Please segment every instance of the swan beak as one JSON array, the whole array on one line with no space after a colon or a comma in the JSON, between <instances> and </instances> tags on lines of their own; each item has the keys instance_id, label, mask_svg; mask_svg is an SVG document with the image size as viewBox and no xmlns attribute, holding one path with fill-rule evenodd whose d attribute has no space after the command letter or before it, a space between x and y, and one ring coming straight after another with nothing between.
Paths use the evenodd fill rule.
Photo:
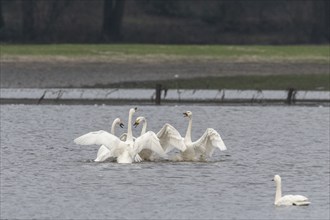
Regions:
<instances>
[{"instance_id":1,"label":"swan beak","mask_svg":"<svg viewBox=\"0 0 330 220\"><path fill-rule=\"evenodd\" d=\"M137 111L137 107L135 107L134 110Z\"/></svg>"},{"instance_id":2,"label":"swan beak","mask_svg":"<svg viewBox=\"0 0 330 220\"><path fill-rule=\"evenodd\" d=\"M122 128L124 127L124 124L122 123L121 122L119 126Z\"/></svg>"},{"instance_id":3,"label":"swan beak","mask_svg":"<svg viewBox=\"0 0 330 220\"><path fill-rule=\"evenodd\" d=\"M188 117L188 115L185 111L185 113L183 113L184 117Z\"/></svg>"},{"instance_id":4,"label":"swan beak","mask_svg":"<svg viewBox=\"0 0 330 220\"><path fill-rule=\"evenodd\" d=\"M274 179L273 179L270 181L274 181Z\"/></svg>"},{"instance_id":5,"label":"swan beak","mask_svg":"<svg viewBox=\"0 0 330 220\"><path fill-rule=\"evenodd\" d=\"M139 125L139 122L137 120L133 125L135 128Z\"/></svg>"}]
</instances>

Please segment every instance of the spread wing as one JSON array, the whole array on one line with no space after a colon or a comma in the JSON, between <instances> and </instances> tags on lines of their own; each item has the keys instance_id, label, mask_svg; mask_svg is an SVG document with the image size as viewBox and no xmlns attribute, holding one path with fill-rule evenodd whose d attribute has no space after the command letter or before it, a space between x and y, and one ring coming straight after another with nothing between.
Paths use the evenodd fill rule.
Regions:
<instances>
[{"instance_id":1,"label":"spread wing","mask_svg":"<svg viewBox=\"0 0 330 220\"><path fill-rule=\"evenodd\" d=\"M103 144L99 149L97 153L97 155L96 159L93 161L98 162L102 162L109 158L110 156L110 151L107 147L106 148Z\"/></svg>"},{"instance_id":2,"label":"spread wing","mask_svg":"<svg viewBox=\"0 0 330 220\"><path fill-rule=\"evenodd\" d=\"M174 148L176 148L180 150L181 151L185 151L186 149L186 145L185 147L184 141L179 132L171 125L167 123L162 127L162 129L157 133L157 137L159 138L160 143L162 147L165 151L167 153L173 149Z\"/></svg>"},{"instance_id":3,"label":"spread wing","mask_svg":"<svg viewBox=\"0 0 330 220\"><path fill-rule=\"evenodd\" d=\"M155 133L151 131L149 131L137 138L136 139L134 143L134 148L136 151L138 153L144 149L148 149L154 152L160 156L163 157L167 157L167 156L162 147L160 144L159 140Z\"/></svg>"},{"instance_id":4,"label":"spread wing","mask_svg":"<svg viewBox=\"0 0 330 220\"><path fill-rule=\"evenodd\" d=\"M119 138L105 131L101 130L100 131L90 132L75 139L74 140L75 143L81 145L103 145L110 149L110 151L113 146L118 146L120 143L121 142Z\"/></svg>"},{"instance_id":5,"label":"spread wing","mask_svg":"<svg viewBox=\"0 0 330 220\"><path fill-rule=\"evenodd\" d=\"M225 145L218 132L211 128L208 128L204 133L200 139L193 143L193 145L195 149L200 151L203 152L205 151L206 156L211 157L213 153L215 148L219 148L222 152L223 151L227 149Z\"/></svg>"}]
</instances>

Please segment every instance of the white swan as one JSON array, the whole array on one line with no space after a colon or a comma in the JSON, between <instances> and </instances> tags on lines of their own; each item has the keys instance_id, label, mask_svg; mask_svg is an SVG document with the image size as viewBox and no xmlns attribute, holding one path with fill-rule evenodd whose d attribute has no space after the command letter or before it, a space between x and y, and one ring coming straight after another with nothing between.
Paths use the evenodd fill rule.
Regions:
<instances>
[{"instance_id":1,"label":"white swan","mask_svg":"<svg viewBox=\"0 0 330 220\"><path fill-rule=\"evenodd\" d=\"M165 152L166 153L170 152L172 149L176 148L181 151L185 151L186 147L180 134L173 126L167 123L160 129L160 131L156 134L160 141L160 143L162 147ZM157 155L149 150L144 150L139 153L139 154L142 159L147 160L153 160L157 158ZM143 123L141 134L142 135L146 133L147 125L147 121L145 117L139 116L135 121L134 126L136 127L141 123Z\"/></svg>"},{"instance_id":2,"label":"white swan","mask_svg":"<svg viewBox=\"0 0 330 220\"><path fill-rule=\"evenodd\" d=\"M74 142L78 144L85 145L91 145L95 144L100 145L105 145L109 149L111 153L110 157L116 157L118 163L131 163L134 161L139 162L140 160L138 154L141 150L145 149L149 149L155 152L162 157L167 157L159 142L159 140L155 134L156 133L150 132L150 131L139 137L134 141L132 133L132 117L135 112L138 108L132 108L129 112L128 124L127 137L126 141L122 141L117 137L109 133L104 131L100 132L91 132L75 139Z\"/></svg>"},{"instance_id":3,"label":"white swan","mask_svg":"<svg viewBox=\"0 0 330 220\"><path fill-rule=\"evenodd\" d=\"M182 154L175 159L179 160L190 161L200 160L204 160L208 157L211 157L216 147L223 151L227 149L225 145L218 132L216 131L212 128L207 128L201 138L194 142L193 143L191 139L192 121L192 111L188 111L182 114L189 119L189 122L185 137L184 138L184 142L187 149L181 153Z\"/></svg>"},{"instance_id":4,"label":"white swan","mask_svg":"<svg viewBox=\"0 0 330 220\"><path fill-rule=\"evenodd\" d=\"M105 146L103 145L102 144L97 153L97 156L95 160L93 161L98 162L102 162L109 158L110 158L110 150ZM118 124L122 129L124 125L122 122L120 118L116 118L113 122L111 128L111 134L115 135L115 128ZM122 139L121 137L120 139Z\"/></svg>"},{"instance_id":5,"label":"white swan","mask_svg":"<svg viewBox=\"0 0 330 220\"><path fill-rule=\"evenodd\" d=\"M275 181L276 187L275 202L273 203L277 206L287 206L291 205L300 206L306 206L310 204L310 203L306 197L301 195L286 195L282 197L281 184L281 178L279 175L275 175L273 181Z\"/></svg>"}]
</instances>

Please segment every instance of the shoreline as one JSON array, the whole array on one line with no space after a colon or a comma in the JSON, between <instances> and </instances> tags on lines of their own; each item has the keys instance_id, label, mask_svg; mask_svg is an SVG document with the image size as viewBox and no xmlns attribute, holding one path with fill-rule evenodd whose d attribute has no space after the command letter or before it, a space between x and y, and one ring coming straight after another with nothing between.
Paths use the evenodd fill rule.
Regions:
<instances>
[{"instance_id":1,"label":"shoreline","mask_svg":"<svg viewBox=\"0 0 330 220\"><path fill-rule=\"evenodd\" d=\"M1 69L0 76L0 88L79 88L86 87L93 88L102 87L106 88L112 86L130 88L130 85L139 84L143 89L143 82L150 82L155 83L167 81L177 86L182 80L192 79L196 81L203 81L200 79L206 79L212 82L218 81L225 82L220 88L217 84L216 89L275 89L254 76L276 76L271 81L277 84L281 81L281 85L278 89L294 88L298 81L301 82L299 76L306 76L303 83L307 85L296 89L317 89L322 87L329 91L330 77L330 62L329 45L300 45L262 46L252 45L248 46L234 45L181 45L119 44L63 44L27 45L4 44L0 46L1 51L0 64ZM230 82L235 81L235 87L228 81L220 77L232 77ZM208 88L208 83L203 82L198 88ZM278 76L290 76L294 79L289 82L287 78L279 77ZM192 83L190 88L194 88L196 84ZM260 83L255 86L252 81ZM248 80L241 79L248 76ZM314 78L318 78L317 83Z\"/></svg>"},{"instance_id":2,"label":"shoreline","mask_svg":"<svg viewBox=\"0 0 330 220\"><path fill-rule=\"evenodd\" d=\"M164 80L187 79L206 77L239 76L259 76L284 75L329 74L329 64L325 63L295 63L247 62L227 62L215 60L209 61L184 62L165 62L148 64L132 61L124 63L112 62L87 62L83 63L69 62L1 62L1 79L0 88L42 88L65 87L96 87L101 84L105 85L118 83L151 81Z\"/></svg>"},{"instance_id":3,"label":"shoreline","mask_svg":"<svg viewBox=\"0 0 330 220\"><path fill-rule=\"evenodd\" d=\"M39 88L31 89L27 88L23 89L15 89L1 89L0 104L67 104L71 105L82 104L110 105L123 104L132 104L155 105L165 104L169 105L174 104L191 104L214 105L313 105L323 105L330 106L330 91L300 91L254 90L213 90L203 89L199 90L183 89L156 90L152 89L81 89L83 88L67 89L60 88L44 89Z\"/></svg>"}]
</instances>

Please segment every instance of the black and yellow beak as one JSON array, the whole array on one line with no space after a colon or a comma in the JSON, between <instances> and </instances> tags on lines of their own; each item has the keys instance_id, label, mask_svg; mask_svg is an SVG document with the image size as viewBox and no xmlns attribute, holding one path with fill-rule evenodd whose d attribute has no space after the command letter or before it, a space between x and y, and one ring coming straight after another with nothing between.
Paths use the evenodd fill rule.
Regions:
<instances>
[{"instance_id":1,"label":"black and yellow beak","mask_svg":"<svg viewBox=\"0 0 330 220\"><path fill-rule=\"evenodd\" d=\"M123 125L125 124L121 123L118 125L122 128L125 126Z\"/></svg>"},{"instance_id":2,"label":"black and yellow beak","mask_svg":"<svg viewBox=\"0 0 330 220\"><path fill-rule=\"evenodd\" d=\"M139 124L140 122L139 121L134 121L136 122L132 125L136 128Z\"/></svg>"},{"instance_id":3,"label":"black and yellow beak","mask_svg":"<svg viewBox=\"0 0 330 220\"><path fill-rule=\"evenodd\" d=\"M188 115L185 111L185 113L183 113L184 117L188 117Z\"/></svg>"}]
</instances>

